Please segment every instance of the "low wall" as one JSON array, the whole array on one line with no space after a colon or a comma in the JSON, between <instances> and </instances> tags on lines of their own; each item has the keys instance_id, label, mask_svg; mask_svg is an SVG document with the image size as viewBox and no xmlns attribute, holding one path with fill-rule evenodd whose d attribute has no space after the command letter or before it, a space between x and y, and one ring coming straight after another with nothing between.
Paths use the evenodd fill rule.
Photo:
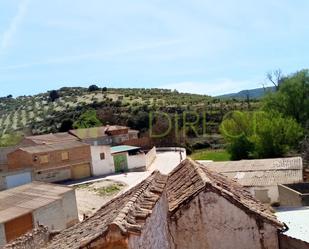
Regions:
<instances>
[{"instance_id":1,"label":"low wall","mask_svg":"<svg viewBox=\"0 0 309 249\"><path fill-rule=\"evenodd\" d=\"M148 169L153 162L156 158L156 147L153 147L151 150L146 153L146 168Z\"/></svg>"},{"instance_id":2,"label":"low wall","mask_svg":"<svg viewBox=\"0 0 309 249\"><path fill-rule=\"evenodd\" d=\"M40 226L32 231L20 237L14 241L4 247L3 249L39 249L43 248L45 244L49 241L50 235L50 234L47 228L43 226Z\"/></svg>"},{"instance_id":3,"label":"low wall","mask_svg":"<svg viewBox=\"0 0 309 249\"><path fill-rule=\"evenodd\" d=\"M155 151L160 152L170 152L168 151L175 152L181 152L182 154L182 158L183 156L182 160L186 159L187 155L186 153L186 149L181 147L159 147L155 149L157 150Z\"/></svg>"},{"instance_id":4,"label":"low wall","mask_svg":"<svg viewBox=\"0 0 309 249\"><path fill-rule=\"evenodd\" d=\"M279 195L280 205L283 206L298 206L298 207L302 206L302 202L300 194L296 191L283 185L278 185Z\"/></svg>"},{"instance_id":5,"label":"low wall","mask_svg":"<svg viewBox=\"0 0 309 249\"><path fill-rule=\"evenodd\" d=\"M279 234L280 249L309 249L309 243L293 238L283 234Z\"/></svg>"},{"instance_id":6,"label":"low wall","mask_svg":"<svg viewBox=\"0 0 309 249\"><path fill-rule=\"evenodd\" d=\"M144 153L140 153L142 154L132 155L127 157L128 163L128 170L131 171L135 169L144 170L145 170L146 166L146 155Z\"/></svg>"}]
</instances>

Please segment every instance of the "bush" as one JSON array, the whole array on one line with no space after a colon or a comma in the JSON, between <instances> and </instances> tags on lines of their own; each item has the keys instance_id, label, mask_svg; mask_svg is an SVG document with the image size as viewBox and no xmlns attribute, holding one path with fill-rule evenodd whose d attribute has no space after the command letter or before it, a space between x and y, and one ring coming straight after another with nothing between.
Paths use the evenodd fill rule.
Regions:
<instances>
[{"instance_id":1,"label":"bush","mask_svg":"<svg viewBox=\"0 0 309 249\"><path fill-rule=\"evenodd\" d=\"M58 93L59 92L55 90L51 90L53 91L50 91L49 96L50 101L53 102L60 97Z\"/></svg>"},{"instance_id":2,"label":"bush","mask_svg":"<svg viewBox=\"0 0 309 249\"><path fill-rule=\"evenodd\" d=\"M231 159L236 160L250 158L267 158L283 156L286 153L297 146L298 141L302 136L303 131L300 125L292 118L284 118L281 114L274 112L270 113L262 112L233 112L225 117L220 126L220 130L228 144L228 150L231 154Z\"/></svg>"}]
</instances>

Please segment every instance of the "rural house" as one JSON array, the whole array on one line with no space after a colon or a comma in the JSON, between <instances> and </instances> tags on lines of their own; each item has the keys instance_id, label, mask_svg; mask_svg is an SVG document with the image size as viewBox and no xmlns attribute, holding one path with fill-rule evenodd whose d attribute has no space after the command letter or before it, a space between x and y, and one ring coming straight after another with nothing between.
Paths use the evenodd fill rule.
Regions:
<instances>
[{"instance_id":1,"label":"rural house","mask_svg":"<svg viewBox=\"0 0 309 249\"><path fill-rule=\"evenodd\" d=\"M255 198L265 203L270 203L279 202L278 184L288 184L299 183L303 181L303 170L302 159L299 157L293 157L291 158L261 159L253 160L230 161L220 162L205 162L204 164L210 169L226 176L236 181L249 190Z\"/></svg>"},{"instance_id":2,"label":"rural house","mask_svg":"<svg viewBox=\"0 0 309 249\"><path fill-rule=\"evenodd\" d=\"M68 133L64 132L62 133L54 133L42 135L29 136L24 138L21 144L24 146L21 147L25 147L24 145L33 145L31 146L38 145L51 144L60 143L64 143L73 141L77 141L79 139L74 136Z\"/></svg>"},{"instance_id":3,"label":"rural house","mask_svg":"<svg viewBox=\"0 0 309 249\"><path fill-rule=\"evenodd\" d=\"M99 146L91 146L92 168L92 172L94 176L105 175L115 173L131 171L144 171L149 167L156 157L156 147L145 153L140 147L128 146L129 145L112 146L114 147L101 145Z\"/></svg>"},{"instance_id":4,"label":"rural house","mask_svg":"<svg viewBox=\"0 0 309 249\"><path fill-rule=\"evenodd\" d=\"M19 148L13 152L8 154L8 171L11 172L22 170L31 170L33 174L33 179L46 182L55 182L70 179L79 179L91 176L91 156L90 145L76 141L39 145ZM24 175L19 176L24 178Z\"/></svg>"},{"instance_id":5,"label":"rural house","mask_svg":"<svg viewBox=\"0 0 309 249\"><path fill-rule=\"evenodd\" d=\"M145 249L149 248L158 249L200 249L204 248L211 249L224 249L228 248L247 249L279 249L279 239L278 234L284 227L264 205L257 201L239 184L217 173L211 171L204 166L187 158L167 176L163 175L157 171L135 187L109 202L91 217L55 236L44 248L51 249L60 248L64 249L85 248L126 249L124 248Z\"/></svg>"},{"instance_id":6,"label":"rural house","mask_svg":"<svg viewBox=\"0 0 309 249\"><path fill-rule=\"evenodd\" d=\"M28 184L0 192L0 247L9 242L37 227L40 225L46 226L50 231L61 230L68 228L78 222L78 216L75 193L74 189L62 186L37 182Z\"/></svg>"},{"instance_id":7,"label":"rural house","mask_svg":"<svg viewBox=\"0 0 309 249\"><path fill-rule=\"evenodd\" d=\"M128 127L124 126L112 125L110 126L104 126L100 127L88 128L72 130L69 131L70 134L76 137L80 140L84 142L94 146L99 145L117 145L129 140L138 138L138 133L140 133L136 130L133 130Z\"/></svg>"}]
</instances>

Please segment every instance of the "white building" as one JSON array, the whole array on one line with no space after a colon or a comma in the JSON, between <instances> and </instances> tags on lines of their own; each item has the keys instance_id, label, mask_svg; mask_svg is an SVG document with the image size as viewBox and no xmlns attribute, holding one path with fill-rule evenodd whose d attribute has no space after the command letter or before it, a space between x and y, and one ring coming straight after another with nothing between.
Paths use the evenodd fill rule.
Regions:
<instances>
[{"instance_id":1,"label":"white building","mask_svg":"<svg viewBox=\"0 0 309 249\"><path fill-rule=\"evenodd\" d=\"M75 190L71 188L52 184L36 182L32 182L32 183L21 186L0 192L0 247L9 242L30 231L39 225L44 225L51 231L59 231L70 227L78 222L78 214L75 194Z\"/></svg>"},{"instance_id":2,"label":"white building","mask_svg":"<svg viewBox=\"0 0 309 249\"><path fill-rule=\"evenodd\" d=\"M122 172L133 171L145 171L152 163L156 156L156 147L146 153L139 147L124 145L111 147L107 145L106 146L102 145L102 146L96 145L98 146L91 146L92 168L92 173L94 176L105 175Z\"/></svg>"},{"instance_id":3,"label":"white building","mask_svg":"<svg viewBox=\"0 0 309 249\"><path fill-rule=\"evenodd\" d=\"M221 162L204 162L203 164L212 170L222 174L236 181L249 190L256 198L265 203L271 203L280 201L279 200L278 184L286 184L299 183L303 181L303 168L302 159L299 157L292 157L290 158L262 159L256 160L227 161Z\"/></svg>"}]
</instances>

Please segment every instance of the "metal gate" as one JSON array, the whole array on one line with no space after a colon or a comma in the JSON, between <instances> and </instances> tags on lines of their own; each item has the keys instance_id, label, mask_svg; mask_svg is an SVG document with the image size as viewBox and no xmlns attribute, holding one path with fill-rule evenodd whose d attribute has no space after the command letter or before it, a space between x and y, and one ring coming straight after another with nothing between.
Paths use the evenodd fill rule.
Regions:
<instances>
[{"instance_id":1,"label":"metal gate","mask_svg":"<svg viewBox=\"0 0 309 249\"><path fill-rule=\"evenodd\" d=\"M16 174L14 175L10 175L6 176L6 185L7 189L15 187L26 184L31 182L32 179L31 174L30 172L25 172L23 173Z\"/></svg>"},{"instance_id":2,"label":"metal gate","mask_svg":"<svg viewBox=\"0 0 309 249\"><path fill-rule=\"evenodd\" d=\"M115 171L116 173L123 172L127 172L128 170L128 165L127 158L126 154L117 154L113 156Z\"/></svg>"}]
</instances>

